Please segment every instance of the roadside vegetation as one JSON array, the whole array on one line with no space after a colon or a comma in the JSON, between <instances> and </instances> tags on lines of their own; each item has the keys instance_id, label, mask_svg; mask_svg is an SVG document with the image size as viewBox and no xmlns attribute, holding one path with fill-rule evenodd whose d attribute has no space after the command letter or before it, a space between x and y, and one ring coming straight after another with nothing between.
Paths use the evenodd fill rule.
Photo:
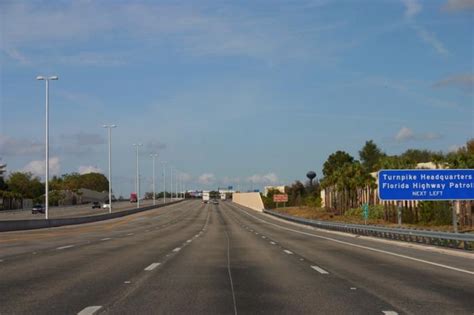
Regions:
<instances>
[{"instance_id":1,"label":"roadside vegetation","mask_svg":"<svg viewBox=\"0 0 474 315\"><path fill-rule=\"evenodd\" d=\"M13 172L6 176L6 164L0 165L0 197L3 201L0 206L0 211L2 208L18 208L18 204L21 204L23 199L31 199L35 203L44 203L45 185L40 178L28 172ZM83 188L101 192L108 190L108 180L103 174L97 173L80 174L76 173L70 173L59 176L53 176L49 182L50 192L49 201L50 205L57 205L67 198L74 198L79 203L81 194L79 190Z\"/></svg>"},{"instance_id":2,"label":"roadside vegetation","mask_svg":"<svg viewBox=\"0 0 474 315\"><path fill-rule=\"evenodd\" d=\"M273 201L273 195L281 193L277 191L270 191L266 197L262 196L265 207L287 213L313 219L332 220L354 223L364 223L362 204L366 202L369 206L368 224L394 225L397 221L397 211L395 203L381 203L376 197L376 172L381 169L413 169L421 163L430 163L438 168L463 169L474 169L474 139L470 139L464 146L452 152L447 153L416 149L410 149L399 155L388 155L371 140L366 142L359 152L359 160L344 151L338 151L331 154L323 165L322 178L314 181L312 185L308 182L296 181L284 189L288 197L288 203L276 205ZM426 227L447 230L451 229L452 218L451 203L446 201L424 201L419 203L409 202L404 202L402 208L402 221L406 226ZM473 230L473 201L461 202L461 212L458 218L460 230ZM323 191L325 207L322 207L321 191Z\"/></svg>"}]
</instances>

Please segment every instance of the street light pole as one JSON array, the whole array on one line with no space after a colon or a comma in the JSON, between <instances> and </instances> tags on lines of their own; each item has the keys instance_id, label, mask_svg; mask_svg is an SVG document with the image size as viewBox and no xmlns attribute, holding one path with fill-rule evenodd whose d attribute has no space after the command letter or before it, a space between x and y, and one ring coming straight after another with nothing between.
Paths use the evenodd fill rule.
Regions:
<instances>
[{"instance_id":1,"label":"street light pole","mask_svg":"<svg viewBox=\"0 0 474 315\"><path fill-rule=\"evenodd\" d=\"M165 163L167 163L163 161L162 163L163 175L163 203L166 203L166 172Z\"/></svg>"},{"instance_id":2,"label":"street light pole","mask_svg":"<svg viewBox=\"0 0 474 315\"><path fill-rule=\"evenodd\" d=\"M113 212L112 211L112 186L111 167L111 129L118 127L115 125L103 125L103 127L108 129L108 171L109 191L109 213Z\"/></svg>"},{"instance_id":3,"label":"street light pole","mask_svg":"<svg viewBox=\"0 0 474 315\"><path fill-rule=\"evenodd\" d=\"M37 76L36 79L45 81L45 90L46 94L45 98L46 108L46 117L45 145L45 219L49 219L49 80L58 80L58 76L51 76L47 77L43 76Z\"/></svg>"},{"instance_id":4,"label":"street light pole","mask_svg":"<svg viewBox=\"0 0 474 315\"><path fill-rule=\"evenodd\" d=\"M139 147L143 145L141 143L133 144L136 148L136 179L137 197L137 208L141 207L140 206L140 188L139 169Z\"/></svg>"},{"instance_id":5,"label":"street light pole","mask_svg":"<svg viewBox=\"0 0 474 315\"><path fill-rule=\"evenodd\" d=\"M155 178L155 160L157 156L158 158L158 154L150 154L150 155L153 159L153 205L156 205L156 201Z\"/></svg>"},{"instance_id":6,"label":"street light pole","mask_svg":"<svg viewBox=\"0 0 474 315\"><path fill-rule=\"evenodd\" d=\"M173 168L174 167L170 166L170 193L171 194L170 196L171 202L173 199Z\"/></svg>"}]
</instances>

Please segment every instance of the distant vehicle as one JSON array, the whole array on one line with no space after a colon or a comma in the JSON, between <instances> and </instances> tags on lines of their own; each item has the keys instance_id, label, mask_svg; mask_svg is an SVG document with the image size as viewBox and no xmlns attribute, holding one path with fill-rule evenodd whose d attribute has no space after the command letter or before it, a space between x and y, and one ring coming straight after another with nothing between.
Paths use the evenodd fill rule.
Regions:
<instances>
[{"instance_id":1,"label":"distant vehicle","mask_svg":"<svg viewBox=\"0 0 474 315\"><path fill-rule=\"evenodd\" d=\"M45 209L43 205L39 204L35 205L34 205L32 209L32 214L43 213L45 213Z\"/></svg>"},{"instance_id":2,"label":"distant vehicle","mask_svg":"<svg viewBox=\"0 0 474 315\"><path fill-rule=\"evenodd\" d=\"M220 199L224 201L226 200L226 194L225 193L221 193L220 195Z\"/></svg>"},{"instance_id":3,"label":"distant vehicle","mask_svg":"<svg viewBox=\"0 0 474 315\"><path fill-rule=\"evenodd\" d=\"M101 207L99 202L93 202L92 205L92 209L99 208L100 210Z\"/></svg>"},{"instance_id":4,"label":"distant vehicle","mask_svg":"<svg viewBox=\"0 0 474 315\"><path fill-rule=\"evenodd\" d=\"M110 207L109 204L105 203L102 205L102 208L109 208Z\"/></svg>"},{"instance_id":5,"label":"distant vehicle","mask_svg":"<svg viewBox=\"0 0 474 315\"><path fill-rule=\"evenodd\" d=\"M203 191L202 193L202 197L203 203L208 203L210 199L210 195L209 191Z\"/></svg>"},{"instance_id":6,"label":"distant vehicle","mask_svg":"<svg viewBox=\"0 0 474 315\"><path fill-rule=\"evenodd\" d=\"M213 199L211 202L211 203L216 205L219 204L219 203L217 199Z\"/></svg>"},{"instance_id":7,"label":"distant vehicle","mask_svg":"<svg viewBox=\"0 0 474 315\"><path fill-rule=\"evenodd\" d=\"M132 203L136 203L137 201L137 194L133 192L133 193L130 194L130 202Z\"/></svg>"}]
</instances>

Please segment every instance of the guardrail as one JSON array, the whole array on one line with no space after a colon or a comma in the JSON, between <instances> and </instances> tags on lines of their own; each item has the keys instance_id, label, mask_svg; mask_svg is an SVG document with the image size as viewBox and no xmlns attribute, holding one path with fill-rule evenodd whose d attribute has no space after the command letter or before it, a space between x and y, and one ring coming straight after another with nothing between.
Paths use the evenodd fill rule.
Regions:
<instances>
[{"instance_id":1,"label":"guardrail","mask_svg":"<svg viewBox=\"0 0 474 315\"><path fill-rule=\"evenodd\" d=\"M474 234L468 234L432 231L401 228L390 228L370 225L350 224L324 221L307 219L283 214L270 210L264 209L263 212L290 221L312 226L318 228L352 233L354 234L378 237L402 241L421 243L425 244L470 250L474 250Z\"/></svg>"},{"instance_id":2,"label":"guardrail","mask_svg":"<svg viewBox=\"0 0 474 315\"><path fill-rule=\"evenodd\" d=\"M129 209L111 213L79 217L50 219L18 220L14 220L0 221L0 232L37 229L55 227L88 223L100 221L117 218L137 213L162 207L178 203L184 200L177 200L179 201L174 201L163 204L153 205L137 208Z\"/></svg>"}]
</instances>

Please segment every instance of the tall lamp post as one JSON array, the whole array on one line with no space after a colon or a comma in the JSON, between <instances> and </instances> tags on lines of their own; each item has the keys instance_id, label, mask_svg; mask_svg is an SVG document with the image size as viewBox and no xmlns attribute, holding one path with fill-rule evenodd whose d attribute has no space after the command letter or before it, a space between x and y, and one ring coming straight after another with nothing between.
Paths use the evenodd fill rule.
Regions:
<instances>
[{"instance_id":1,"label":"tall lamp post","mask_svg":"<svg viewBox=\"0 0 474 315\"><path fill-rule=\"evenodd\" d=\"M45 148L45 219L49 219L49 80L58 80L58 76L48 76L50 77L42 76L37 76L36 79L39 80L44 80L46 84L45 83L46 97L45 96L46 104L46 117Z\"/></svg>"},{"instance_id":2,"label":"tall lamp post","mask_svg":"<svg viewBox=\"0 0 474 315\"><path fill-rule=\"evenodd\" d=\"M166 162L164 161L162 162L163 176L163 203L166 203L166 171L165 173L166 169L165 166Z\"/></svg>"},{"instance_id":3,"label":"tall lamp post","mask_svg":"<svg viewBox=\"0 0 474 315\"><path fill-rule=\"evenodd\" d=\"M170 198L171 202L173 199L173 168L174 167L170 166L170 195L171 193Z\"/></svg>"},{"instance_id":4,"label":"tall lamp post","mask_svg":"<svg viewBox=\"0 0 474 315\"><path fill-rule=\"evenodd\" d=\"M139 147L143 145L141 143L133 144L136 148L136 179L137 197L137 208L141 207L140 206L140 188L139 169Z\"/></svg>"},{"instance_id":5,"label":"tall lamp post","mask_svg":"<svg viewBox=\"0 0 474 315\"><path fill-rule=\"evenodd\" d=\"M108 171L109 191L109 213L113 212L112 211L112 186L111 167L111 129L116 127L118 126L112 124L110 125L103 125L103 127L108 129Z\"/></svg>"},{"instance_id":6,"label":"tall lamp post","mask_svg":"<svg viewBox=\"0 0 474 315\"><path fill-rule=\"evenodd\" d=\"M155 175L155 161L158 156L158 154L150 154L153 160L153 205L156 205L156 198Z\"/></svg>"}]
</instances>

